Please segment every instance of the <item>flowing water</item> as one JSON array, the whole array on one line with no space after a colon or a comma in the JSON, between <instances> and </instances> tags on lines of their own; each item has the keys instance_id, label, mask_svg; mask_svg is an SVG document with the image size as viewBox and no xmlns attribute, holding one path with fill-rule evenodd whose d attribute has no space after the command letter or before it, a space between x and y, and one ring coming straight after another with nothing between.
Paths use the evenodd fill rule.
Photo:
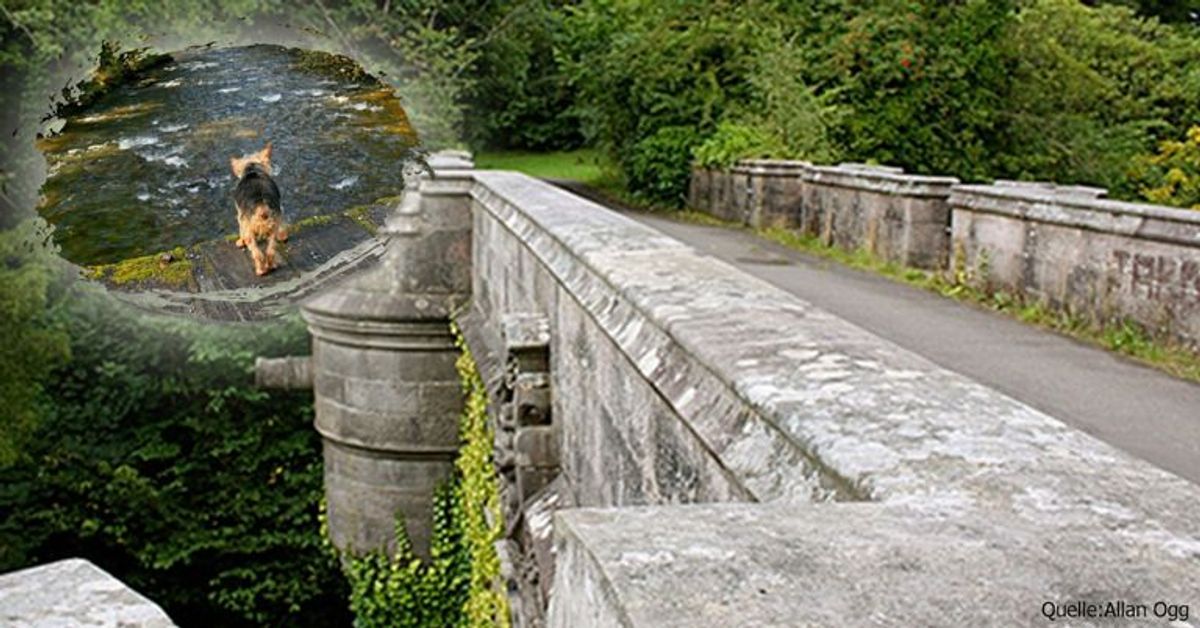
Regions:
<instances>
[{"instance_id":1,"label":"flowing water","mask_svg":"<svg viewBox=\"0 0 1200 628\"><path fill-rule=\"evenodd\" d=\"M353 61L340 56L258 44L250 47L186 50L172 55L173 60L106 94L92 106L67 118L60 134L39 141L50 167L39 211L55 226L55 236L65 258L80 264L109 263L224 237L237 231L231 193L236 182L230 171L229 157L256 151L268 140L273 144L272 166L288 222L334 214L401 192L400 165L416 144L415 135L393 91L365 73Z\"/></svg>"}]
</instances>

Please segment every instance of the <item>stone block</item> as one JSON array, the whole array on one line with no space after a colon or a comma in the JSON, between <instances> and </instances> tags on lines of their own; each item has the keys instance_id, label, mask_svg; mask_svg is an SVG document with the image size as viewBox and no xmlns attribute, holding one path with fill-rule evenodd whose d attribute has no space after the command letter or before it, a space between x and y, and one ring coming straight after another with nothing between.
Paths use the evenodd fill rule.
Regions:
<instances>
[{"instance_id":1,"label":"stone block","mask_svg":"<svg viewBox=\"0 0 1200 628\"><path fill-rule=\"evenodd\" d=\"M1031 626L1052 623L1045 613L1060 613L1055 620L1071 622L1057 608L1076 603L1118 602L1142 607L1141 622L1186 625L1196 608L1195 567L1179 562L1161 563L1113 538L1104 539L1038 527L985 512L859 504L805 506L720 504L597 510L559 510L555 516L556 569L547 625L552 627L597 626L645 627L886 625L891 626Z\"/></svg>"},{"instance_id":2,"label":"stone block","mask_svg":"<svg viewBox=\"0 0 1200 628\"><path fill-rule=\"evenodd\" d=\"M148 628L168 628L176 625L159 606L89 561L79 558L73 558L6 573L0 576L0 624L13 627L56 627L91 626L114 628L133 626Z\"/></svg>"}]
</instances>

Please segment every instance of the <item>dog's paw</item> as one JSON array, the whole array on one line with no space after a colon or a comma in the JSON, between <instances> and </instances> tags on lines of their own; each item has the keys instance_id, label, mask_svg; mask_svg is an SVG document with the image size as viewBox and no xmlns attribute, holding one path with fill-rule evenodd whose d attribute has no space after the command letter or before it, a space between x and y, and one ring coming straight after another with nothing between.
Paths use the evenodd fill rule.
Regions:
<instances>
[{"instance_id":1,"label":"dog's paw","mask_svg":"<svg viewBox=\"0 0 1200 628\"><path fill-rule=\"evenodd\" d=\"M239 248L244 248L246 247L246 243L243 238L238 238L235 242L235 246Z\"/></svg>"},{"instance_id":2,"label":"dog's paw","mask_svg":"<svg viewBox=\"0 0 1200 628\"><path fill-rule=\"evenodd\" d=\"M286 230L281 230L275 234L275 240L281 242L287 242L289 235Z\"/></svg>"},{"instance_id":3,"label":"dog's paw","mask_svg":"<svg viewBox=\"0 0 1200 628\"><path fill-rule=\"evenodd\" d=\"M264 267L262 268L257 268L255 272L256 272L256 275L261 277L266 275L269 271L269 269Z\"/></svg>"}]
</instances>

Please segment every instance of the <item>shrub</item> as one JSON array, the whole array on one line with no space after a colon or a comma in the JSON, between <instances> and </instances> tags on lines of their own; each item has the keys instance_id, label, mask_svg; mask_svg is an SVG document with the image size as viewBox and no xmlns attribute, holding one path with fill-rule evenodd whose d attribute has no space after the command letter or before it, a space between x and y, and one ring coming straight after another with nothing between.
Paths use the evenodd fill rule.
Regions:
<instances>
[{"instance_id":1,"label":"shrub","mask_svg":"<svg viewBox=\"0 0 1200 628\"><path fill-rule=\"evenodd\" d=\"M1110 5L1091 8L1073 0L1034 0L1019 12L1006 48L1013 70L1013 85L1004 112L1007 132L1003 137L994 171L997 176L1050 180L1062 183L1087 183L1108 187L1116 196L1133 197L1137 191L1127 177L1134 158L1151 150L1156 138L1194 120L1200 84L1197 80L1196 39L1189 42L1177 30L1152 19L1139 18L1128 8Z\"/></svg>"},{"instance_id":2,"label":"shrub","mask_svg":"<svg viewBox=\"0 0 1200 628\"><path fill-rule=\"evenodd\" d=\"M659 129L633 146L625 162L629 186L640 199L673 207L679 205L686 190L692 161L691 155L698 139L695 129L687 126L667 126Z\"/></svg>"},{"instance_id":3,"label":"shrub","mask_svg":"<svg viewBox=\"0 0 1200 628\"><path fill-rule=\"evenodd\" d=\"M41 218L27 218L9 230L0 230L0 364L4 364L4 375L0 380L0 408L4 409L5 418L0 424L0 468L13 464L20 458L38 427L47 401L44 392L46 377L69 358L69 344L62 315L65 266L56 256Z\"/></svg>"},{"instance_id":4,"label":"shrub","mask_svg":"<svg viewBox=\"0 0 1200 628\"><path fill-rule=\"evenodd\" d=\"M715 132L696 148L694 152L696 164L708 168L728 167L740 159L757 157L778 156L786 151L780 142L770 136L759 127L747 124L724 121L719 124Z\"/></svg>"},{"instance_id":5,"label":"shrub","mask_svg":"<svg viewBox=\"0 0 1200 628\"><path fill-rule=\"evenodd\" d=\"M47 397L52 399L20 462L0 472L0 501L7 513L0 525L0 572L77 555L88 558L164 607L172 617L198 625L327 625L345 622L338 568L323 550L315 521L322 490L320 441L311 426L312 412L309 393L267 393L252 386L253 357L304 351L307 336L298 320L230 327L146 314L114 302L107 294L86 292L72 301L64 319L72 357L43 381Z\"/></svg>"},{"instance_id":6,"label":"shrub","mask_svg":"<svg viewBox=\"0 0 1200 628\"><path fill-rule=\"evenodd\" d=\"M1161 143L1157 154L1141 157L1135 169L1142 183L1140 190L1145 199L1156 203L1200 210L1200 126L1193 126L1183 141L1167 140Z\"/></svg>"}]
</instances>

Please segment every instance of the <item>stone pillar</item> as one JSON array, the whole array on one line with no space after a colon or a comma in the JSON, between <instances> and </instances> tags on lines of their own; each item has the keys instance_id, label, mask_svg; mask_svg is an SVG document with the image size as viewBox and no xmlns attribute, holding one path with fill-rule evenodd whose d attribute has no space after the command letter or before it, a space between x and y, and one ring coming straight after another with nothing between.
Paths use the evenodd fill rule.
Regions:
<instances>
[{"instance_id":1,"label":"stone pillar","mask_svg":"<svg viewBox=\"0 0 1200 628\"><path fill-rule=\"evenodd\" d=\"M749 159L739 161L734 170L744 172L749 179L746 187L745 224L756 228L771 227L793 228L802 225L802 203L805 183L811 164L807 161L763 159Z\"/></svg>"},{"instance_id":2,"label":"stone pillar","mask_svg":"<svg viewBox=\"0 0 1200 628\"><path fill-rule=\"evenodd\" d=\"M450 477L458 444L458 424L463 401L455 361L459 355L449 328L452 313L468 299L470 288L470 189L472 182L470 157L436 155L428 161L434 176L410 176L403 199L383 230L391 239L379 266L303 304L302 312L313 338L311 372L315 396L316 428L323 437L325 483L330 536L338 549L359 552L392 545L396 515L401 515L416 552L427 557L431 530L432 495L436 487Z\"/></svg>"}]
</instances>

